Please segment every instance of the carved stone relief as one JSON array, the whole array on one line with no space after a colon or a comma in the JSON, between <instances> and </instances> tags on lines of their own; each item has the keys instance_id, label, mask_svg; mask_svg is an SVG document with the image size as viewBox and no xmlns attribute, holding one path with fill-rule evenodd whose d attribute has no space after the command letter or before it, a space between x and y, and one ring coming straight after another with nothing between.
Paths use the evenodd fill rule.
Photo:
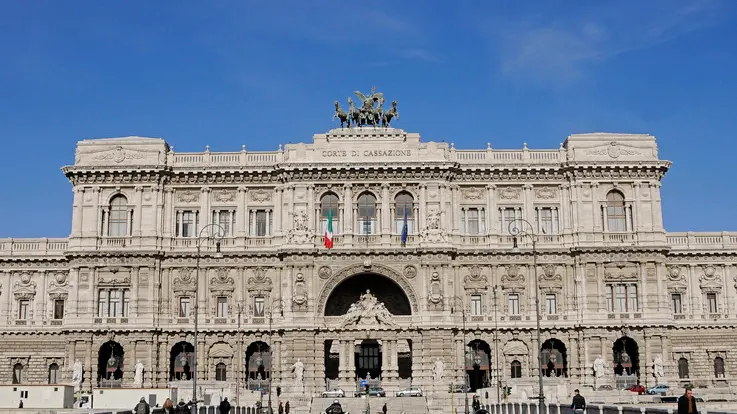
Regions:
<instances>
[{"instance_id":1,"label":"carved stone relief","mask_svg":"<svg viewBox=\"0 0 737 414\"><path fill-rule=\"evenodd\" d=\"M506 265L506 274L502 276L502 284L505 286L524 286L525 282L525 276L521 273L519 265L514 264Z\"/></svg>"},{"instance_id":2,"label":"carved stone relief","mask_svg":"<svg viewBox=\"0 0 737 414\"><path fill-rule=\"evenodd\" d=\"M720 291L722 287L722 279L720 274L716 272L715 266L710 265L701 265L702 274L699 278L700 285L703 289L707 289L710 291Z\"/></svg>"},{"instance_id":3,"label":"carved stone relief","mask_svg":"<svg viewBox=\"0 0 737 414\"><path fill-rule=\"evenodd\" d=\"M472 290L476 291L481 290L486 290L488 287L488 280L487 276L483 275L481 267L477 265L474 265L467 268L468 274L464 278L465 290Z\"/></svg>"},{"instance_id":4,"label":"carved stone relief","mask_svg":"<svg viewBox=\"0 0 737 414\"><path fill-rule=\"evenodd\" d=\"M332 269L327 266L323 266L319 268L318 272L318 276L322 279L327 279L331 277L332 275Z\"/></svg>"},{"instance_id":5,"label":"carved stone relief","mask_svg":"<svg viewBox=\"0 0 737 414\"><path fill-rule=\"evenodd\" d=\"M563 283L563 279L561 275L556 272L557 266L553 264L543 265L541 274L538 276L538 280L541 286L546 287L562 287Z\"/></svg>"},{"instance_id":6,"label":"carved stone relief","mask_svg":"<svg viewBox=\"0 0 737 414\"><path fill-rule=\"evenodd\" d=\"M16 300L26 299L28 300L32 300L36 293L37 283L31 279L31 274L27 272L20 273L20 280L16 281L14 285L13 292Z\"/></svg>"},{"instance_id":7,"label":"carved stone relief","mask_svg":"<svg viewBox=\"0 0 737 414\"><path fill-rule=\"evenodd\" d=\"M440 276L438 272L432 272L429 284L428 295L428 310L441 310L442 308L443 296L441 280Z\"/></svg>"},{"instance_id":8,"label":"carved stone relief","mask_svg":"<svg viewBox=\"0 0 737 414\"><path fill-rule=\"evenodd\" d=\"M248 290L253 293L260 294L265 294L269 293L272 289L272 282L271 278L267 276L267 269L260 267L253 269L254 275L249 278L247 284Z\"/></svg>"},{"instance_id":9,"label":"carved stone relief","mask_svg":"<svg viewBox=\"0 0 737 414\"><path fill-rule=\"evenodd\" d=\"M175 277L173 283L173 288L174 292L183 293L190 293L195 291L196 287L196 279L194 276L194 268L179 268L178 271L178 276Z\"/></svg>"},{"instance_id":10,"label":"carved stone relief","mask_svg":"<svg viewBox=\"0 0 737 414\"><path fill-rule=\"evenodd\" d=\"M637 267L634 263L626 262L617 262L615 263L608 263L604 265L604 276L605 280L617 281L621 280L638 281L638 271Z\"/></svg>"},{"instance_id":11,"label":"carved stone relief","mask_svg":"<svg viewBox=\"0 0 737 414\"><path fill-rule=\"evenodd\" d=\"M178 202L185 203L193 203L198 202L200 197L199 192L187 189L182 191L177 191L177 198Z\"/></svg>"},{"instance_id":12,"label":"carved stone relief","mask_svg":"<svg viewBox=\"0 0 737 414\"><path fill-rule=\"evenodd\" d=\"M212 293L216 295L222 295L229 296L234 290L234 278L229 276L230 269L226 267L216 268L216 275L210 281L210 288Z\"/></svg>"},{"instance_id":13,"label":"carved stone relief","mask_svg":"<svg viewBox=\"0 0 737 414\"><path fill-rule=\"evenodd\" d=\"M308 294L305 281L304 275L301 273L297 273L295 277L294 290L293 298L292 299L294 304L299 308L306 304L308 299Z\"/></svg>"},{"instance_id":14,"label":"carved stone relief","mask_svg":"<svg viewBox=\"0 0 737 414\"><path fill-rule=\"evenodd\" d=\"M498 195L500 199L509 200L517 200L520 198L522 189L513 187L503 187L498 190Z\"/></svg>"},{"instance_id":15,"label":"carved stone relief","mask_svg":"<svg viewBox=\"0 0 737 414\"><path fill-rule=\"evenodd\" d=\"M404 267L404 276L409 279L413 279L416 276L417 272L416 266L408 265Z\"/></svg>"},{"instance_id":16,"label":"carved stone relief","mask_svg":"<svg viewBox=\"0 0 737 414\"><path fill-rule=\"evenodd\" d=\"M556 189L551 187L540 187L535 190L535 195L537 199L545 200L549 200L554 199L556 198L558 194Z\"/></svg>"},{"instance_id":17,"label":"carved stone relief","mask_svg":"<svg viewBox=\"0 0 737 414\"><path fill-rule=\"evenodd\" d=\"M307 212L302 211L293 212L293 228L288 231L287 238L287 242L291 244L309 244L313 243L315 234L313 230L309 228Z\"/></svg>"},{"instance_id":18,"label":"carved stone relief","mask_svg":"<svg viewBox=\"0 0 737 414\"><path fill-rule=\"evenodd\" d=\"M257 189L259 190L251 191L250 193L250 197L251 201L258 203L268 202L272 200L272 195L271 191L267 191L262 189Z\"/></svg>"},{"instance_id":19,"label":"carved stone relief","mask_svg":"<svg viewBox=\"0 0 737 414\"><path fill-rule=\"evenodd\" d=\"M466 200L472 201L474 200L478 200L482 199L483 195L483 191L479 189L475 188L468 188L470 189L465 189L462 191L463 197Z\"/></svg>"},{"instance_id":20,"label":"carved stone relief","mask_svg":"<svg viewBox=\"0 0 737 414\"><path fill-rule=\"evenodd\" d=\"M441 210L436 207L429 208L426 218L426 227L420 232L419 237L421 242L430 243L439 243L448 241L448 235L446 230L441 227Z\"/></svg>"},{"instance_id":21,"label":"carved stone relief","mask_svg":"<svg viewBox=\"0 0 737 414\"><path fill-rule=\"evenodd\" d=\"M217 202L231 202L235 201L236 196L236 192L231 190L222 189L213 191L213 199Z\"/></svg>"}]
</instances>

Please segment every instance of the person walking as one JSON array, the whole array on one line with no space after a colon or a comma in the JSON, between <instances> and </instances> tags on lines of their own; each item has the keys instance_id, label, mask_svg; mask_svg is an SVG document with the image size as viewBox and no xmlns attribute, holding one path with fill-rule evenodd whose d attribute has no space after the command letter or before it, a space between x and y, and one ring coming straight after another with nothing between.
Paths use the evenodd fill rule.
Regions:
<instances>
[{"instance_id":1,"label":"person walking","mask_svg":"<svg viewBox=\"0 0 737 414\"><path fill-rule=\"evenodd\" d=\"M693 395L692 387L690 385L685 388L685 393L679 397L677 404L677 414L697 414L698 412L695 399Z\"/></svg>"},{"instance_id":2,"label":"person walking","mask_svg":"<svg viewBox=\"0 0 737 414\"><path fill-rule=\"evenodd\" d=\"M227 396L219 405L219 414L229 414L231 407L230 403L228 401Z\"/></svg>"},{"instance_id":3,"label":"person walking","mask_svg":"<svg viewBox=\"0 0 737 414\"><path fill-rule=\"evenodd\" d=\"M284 406L282 402L280 400L278 407L278 414L284 414Z\"/></svg>"},{"instance_id":4,"label":"person walking","mask_svg":"<svg viewBox=\"0 0 737 414\"><path fill-rule=\"evenodd\" d=\"M579 389L575 389L575 394L572 400L571 408L573 409L575 414L582 414L586 408L586 402L584 397L580 394Z\"/></svg>"},{"instance_id":5,"label":"person walking","mask_svg":"<svg viewBox=\"0 0 737 414\"><path fill-rule=\"evenodd\" d=\"M150 414L150 407L143 396L133 410L134 414Z\"/></svg>"},{"instance_id":6,"label":"person walking","mask_svg":"<svg viewBox=\"0 0 737 414\"><path fill-rule=\"evenodd\" d=\"M289 414L290 412L290 404L288 400L285 404L284 409L285 414Z\"/></svg>"},{"instance_id":7,"label":"person walking","mask_svg":"<svg viewBox=\"0 0 737 414\"><path fill-rule=\"evenodd\" d=\"M384 403L382 409L383 414L387 414L387 405L388 404Z\"/></svg>"},{"instance_id":8,"label":"person walking","mask_svg":"<svg viewBox=\"0 0 737 414\"><path fill-rule=\"evenodd\" d=\"M175 414L173 401L169 398L167 398L164 403L163 405L163 409L165 414Z\"/></svg>"}]
</instances>

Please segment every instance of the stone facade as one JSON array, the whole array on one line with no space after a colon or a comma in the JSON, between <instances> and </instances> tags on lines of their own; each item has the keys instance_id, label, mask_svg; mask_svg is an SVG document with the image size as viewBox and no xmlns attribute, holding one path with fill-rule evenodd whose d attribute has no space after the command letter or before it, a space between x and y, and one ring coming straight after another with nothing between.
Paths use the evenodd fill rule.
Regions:
<instances>
[{"instance_id":1,"label":"stone facade","mask_svg":"<svg viewBox=\"0 0 737 414\"><path fill-rule=\"evenodd\" d=\"M70 383L75 360L84 364L83 390L104 386L133 386L136 361L145 365L144 387L165 387L185 380L193 357L195 296L198 303L197 380L256 387L269 377L287 393L311 395L337 385L352 393L358 377L372 374L389 391L411 383L431 392L446 392L450 383L466 380L474 387L535 383L540 353L547 382L580 386L623 385L634 378L648 386L664 382L710 386L733 384L737 369L737 260L737 233L667 233L662 225L660 184L671 163L659 159L654 136L602 133L573 135L554 150L458 150L451 144L421 141L419 135L389 128L354 128L315 135L312 143L289 144L273 152L177 153L164 140L138 137L86 140L78 142L74 165L62 168L74 190L71 235L64 239L0 239L0 382L48 383L52 364L59 366L58 382ZM333 249L323 247L328 211L332 211ZM542 345L536 338L535 290L539 289ZM655 376L657 355L662 358L663 377ZM365 299L367 306L348 306Z\"/></svg>"}]
</instances>

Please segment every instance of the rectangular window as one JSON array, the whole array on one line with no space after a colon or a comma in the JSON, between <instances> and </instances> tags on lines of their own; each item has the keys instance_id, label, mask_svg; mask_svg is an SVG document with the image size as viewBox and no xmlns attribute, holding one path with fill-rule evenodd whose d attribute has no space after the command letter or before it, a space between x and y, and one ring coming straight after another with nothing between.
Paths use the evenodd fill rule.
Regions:
<instances>
[{"instance_id":1,"label":"rectangular window","mask_svg":"<svg viewBox=\"0 0 737 414\"><path fill-rule=\"evenodd\" d=\"M620 312L618 313L634 312L638 312L638 305L637 284L608 284L605 288L605 292L608 312Z\"/></svg>"},{"instance_id":2,"label":"rectangular window","mask_svg":"<svg viewBox=\"0 0 737 414\"><path fill-rule=\"evenodd\" d=\"M228 298L226 297L217 297L217 317L220 318L226 318L228 315Z\"/></svg>"},{"instance_id":3,"label":"rectangular window","mask_svg":"<svg viewBox=\"0 0 737 414\"><path fill-rule=\"evenodd\" d=\"M109 317L116 317L121 316L122 310L122 299L120 290L111 290L109 293Z\"/></svg>"},{"instance_id":4,"label":"rectangular window","mask_svg":"<svg viewBox=\"0 0 737 414\"><path fill-rule=\"evenodd\" d=\"M672 310L674 314L682 314L682 298L680 293L676 293L671 295Z\"/></svg>"},{"instance_id":5,"label":"rectangular window","mask_svg":"<svg viewBox=\"0 0 737 414\"><path fill-rule=\"evenodd\" d=\"M471 295L471 315L476 316L482 315L482 296L480 295Z\"/></svg>"},{"instance_id":6,"label":"rectangular window","mask_svg":"<svg viewBox=\"0 0 737 414\"><path fill-rule=\"evenodd\" d=\"M257 296L255 297L254 298L254 307L253 312L255 317L264 317L265 313L265 298L262 296Z\"/></svg>"},{"instance_id":7,"label":"rectangular window","mask_svg":"<svg viewBox=\"0 0 737 414\"><path fill-rule=\"evenodd\" d=\"M550 235L559 233L558 213L557 209L549 207L543 207L538 209L536 220L540 234L545 234Z\"/></svg>"},{"instance_id":8,"label":"rectangular window","mask_svg":"<svg viewBox=\"0 0 737 414\"><path fill-rule=\"evenodd\" d=\"M370 235L376 233L376 219L370 217L358 218L359 234L364 235Z\"/></svg>"},{"instance_id":9,"label":"rectangular window","mask_svg":"<svg viewBox=\"0 0 737 414\"><path fill-rule=\"evenodd\" d=\"M547 314L553 315L557 313L557 306L556 295L554 294L546 294L545 299L545 306Z\"/></svg>"},{"instance_id":10,"label":"rectangular window","mask_svg":"<svg viewBox=\"0 0 737 414\"><path fill-rule=\"evenodd\" d=\"M176 233L177 237L196 237L197 211L182 211L177 215L178 219Z\"/></svg>"},{"instance_id":11,"label":"rectangular window","mask_svg":"<svg viewBox=\"0 0 737 414\"><path fill-rule=\"evenodd\" d=\"M98 317L128 317L129 289L125 288L120 288L118 289L100 289L98 292Z\"/></svg>"},{"instance_id":12,"label":"rectangular window","mask_svg":"<svg viewBox=\"0 0 737 414\"><path fill-rule=\"evenodd\" d=\"M517 294L509 294L508 297L508 313L511 315L518 315L519 313L519 295Z\"/></svg>"},{"instance_id":13,"label":"rectangular window","mask_svg":"<svg viewBox=\"0 0 737 414\"><path fill-rule=\"evenodd\" d=\"M462 228L462 233L470 235L477 235L486 233L485 224L485 213L483 208L464 208L461 210Z\"/></svg>"},{"instance_id":14,"label":"rectangular window","mask_svg":"<svg viewBox=\"0 0 737 414\"><path fill-rule=\"evenodd\" d=\"M516 217L516 208L511 207L507 207L502 209L502 214L501 221L502 225L501 234L510 234L510 229L511 223L515 221Z\"/></svg>"},{"instance_id":15,"label":"rectangular window","mask_svg":"<svg viewBox=\"0 0 737 414\"><path fill-rule=\"evenodd\" d=\"M272 226L272 215L269 211L265 210L257 210L252 213L252 225L251 236L269 236L271 232Z\"/></svg>"},{"instance_id":16,"label":"rectangular window","mask_svg":"<svg viewBox=\"0 0 737 414\"><path fill-rule=\"evenodd\" d=\"M65 302L66 301L57 299L58 300L54 300L54 309L53 318L57 320L63 319L64 313L64 308Z\"/></svg>"},{"instance_id":17,"label":"rectangular window","mask_svg":"<svg viewBox=\"0 0 737 414\"><path fill-rule=\"evenodd\" d=\"M31 301L26 299L22 299L18 301L18 319L21 320L27 320L29 316L30 302Z\"/></svg>"},{"instance_id":18,"label":"rectangular window","mask_svg":"<svg viewBox=\"0 0 737 414\"><path fill-rule=\"evenodd\" d=\"M108 317L108 290L100 290L98 298L98 317Z\"/></svg>"},{"instance_id":19,"label":"rectangular window","mask_svg":"<svg viewBox=\"0 0 737 414\"><path fill-rule=\"evenodd\" d=\"M190 316L191 310L191 302L190 297L180 297L179 304L179 317L182 318L187 318Z\"/></svg>"},{"instance_id":20,"label":"rectangular window","mask_svg":"<svg viewBox=\"0 0 737 414\"><path fill-rule=\"evenodd\" d=\"M222 228L221 232L223 233L218 236L225 237L231 237L234 235L233 230L235 226L236 215L234 211L224 210L214 210L212 213L212 223L218 225Z\"/></svg>"},{"instance_id":21,"label":"rectangular window","mask_svg":"<svg viewBox=\"0 0 737 414\"><path fill-rule=\"evenodd\" d=\"M716 313L718 312L718 308L717 297L716 293L707 293L706 298L707 298L707 302L708 312L711 313Z\"/></svg>"}]
</instances>

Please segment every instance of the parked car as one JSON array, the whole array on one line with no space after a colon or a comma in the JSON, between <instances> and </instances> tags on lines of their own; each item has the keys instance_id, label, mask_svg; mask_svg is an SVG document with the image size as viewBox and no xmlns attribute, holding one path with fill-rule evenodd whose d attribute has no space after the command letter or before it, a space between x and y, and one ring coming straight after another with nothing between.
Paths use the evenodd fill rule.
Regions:
<instances>
[{"instance_id":1,"label":"parked car","mask_svg":"<svg viewBox=\"0 0 737 414\"><path fill-rule=\"evenodd\" d=\"M646 388L643 385L639 384L634 384L628 388L629 391L634 392L635 392L641 395L645 393L646 392Z\"/></svg>"},{"instance_id":2,"label":"parked car","mask_svg":"<svg viewBox=\"0 0 737 414\"><path fill-rule=\"evenodd\" d=\"M322 398L334 398L345 397L345 391L339 388L337 389L336 389L325 391L321 393Z\"/></svg>"},{"instance_id":3,"label":"parked car","mask_svg":"<svg viewBox=\"0 0 737 414\"><path fill-rule=\"evenodd\" d=\"M384 389L380 387L369 388L368 395L371 397L385 397L386 393ZM358 397L365 395L366 395L366 393L365 389L361 389L355 393L355 396Z\"/></svg>"},{"instance_id":4,"label":"parked car","mask_svg":"<svg viewBox=\"0 0 737 414\"><path fill-rule=\"evenodd\" d=\"M659 395L663 396L664 395L669 391L669 386L667 385L661 384L655 386L648 389L647 390L647 394L652 395Z\"/></svg>"},{"instance_id":5,"label":"parked car","mask_svg":"<svg viewBox=\"0 0 737 414\"><path fill-rule=\"evenodd\" d=\"M411 387L398 391L396 394L397 397L422 397L422 392L419 387Z\"/></svg>"}]
</instances>

